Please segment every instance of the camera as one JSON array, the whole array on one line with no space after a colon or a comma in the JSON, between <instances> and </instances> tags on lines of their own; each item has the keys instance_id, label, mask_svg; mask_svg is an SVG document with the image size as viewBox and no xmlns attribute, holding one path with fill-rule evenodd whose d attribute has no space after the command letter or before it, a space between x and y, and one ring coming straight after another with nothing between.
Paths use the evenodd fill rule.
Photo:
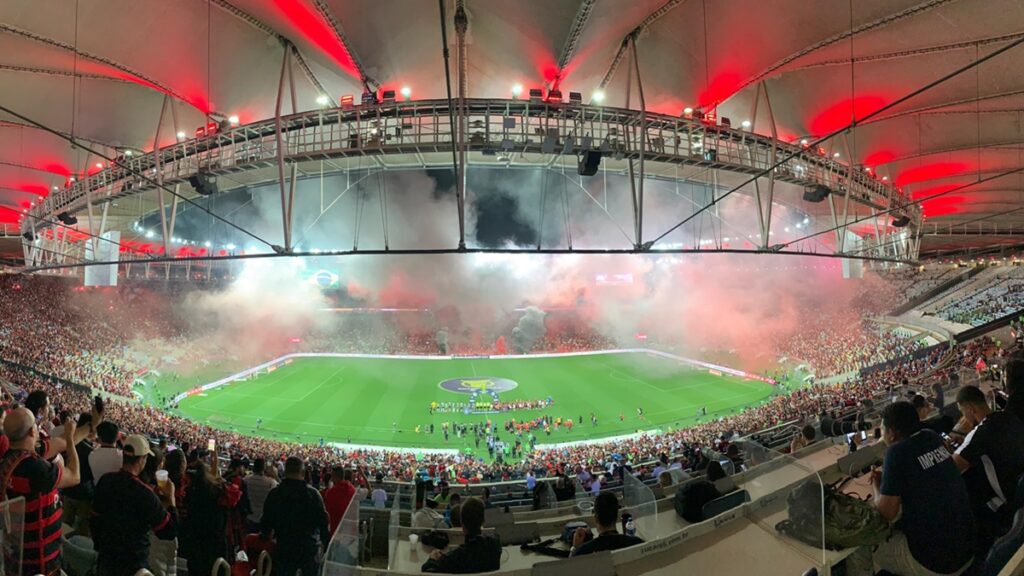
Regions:
<instances>
[{"instance_id":1,"label":"camera","mask_svg":"<svg viewBox=\"0 0 1024 576\"><path fill-rule=\"evenodd\" d=\"M874 426L869 422L858 419L856 420L838 420L828 417L822 417L820 425L820 429L823 435L827 437L838 437L872 429Z\"/></svg>"}]
</instances>

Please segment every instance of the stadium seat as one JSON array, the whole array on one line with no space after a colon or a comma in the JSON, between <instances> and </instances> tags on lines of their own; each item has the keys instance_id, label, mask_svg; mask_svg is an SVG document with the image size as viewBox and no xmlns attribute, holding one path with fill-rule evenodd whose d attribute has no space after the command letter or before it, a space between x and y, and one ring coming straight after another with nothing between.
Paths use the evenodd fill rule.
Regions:
<instances>
[{"instance_id":1,"label":"stadium seat","mask_svg":"<svg viewBox=\"0 0 1024 576\"><path fill-rule=\"evenodd\" d=\"M707 520L750 501L749 493L745 490L740 490L730 493L709 502L702 508L703 519Z\"/></svg>"},{"instance_id":2,"label":"stadium seat","mask_svg":"<svg viewBox=\"0 0 1024 576\"><path fill-rule=\"evenodd\" d=\"M1018 482L1016 497L1011 504L1016 510L1010 530L995 542L990 550L980 571L980 576L997 576L1013 556L1024 544L1024 491L1024 475L1022 475Z\"/></svg>"},{"instance_id":3,"label":"stadium seat","mask_svg":"<svg viewBox=\"0 0 1024 576\"><path fill-rule=\"evenodd\" d=\"M563 560L539 563L534 565L531 572L531 576L564 576L572 574L585 574L589 576L615 576L616 573L610 550L595 553Z\"/></svg>"},{"instance_id":4,"label":"stadium seat","mask_svg":"<svg viewBox=\"0 0 1024 576\"><path fill-rule=\"evenodd\" d=\"M64 540L61 546L65 571L70 576L86 576L94 572L98 555L95 551L92 540L84 536L76 535Z\"/></svg>"}]
</instances>

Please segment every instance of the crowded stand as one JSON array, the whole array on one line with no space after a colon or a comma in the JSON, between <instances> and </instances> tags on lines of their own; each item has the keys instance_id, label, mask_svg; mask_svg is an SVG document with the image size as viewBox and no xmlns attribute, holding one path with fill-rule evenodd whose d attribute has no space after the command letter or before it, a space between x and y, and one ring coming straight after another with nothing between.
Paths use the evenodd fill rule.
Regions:
<instances>
[{"instance_id":1,"label":"crowded stand","mask_svg":"<svg viewBox=\"0 0 1024 576\"><path fill-rule=\"evenodd\" d=\"M854 312L846 312L822 315L812 320L801 330L784 341L779 350L780 355L805 362L814 368L815 376L820 379L853 372L872 365L913 353L923 346L918 338L905 336L869 321Z\"/></svg>"},{"instance_id":2,"label":"crowded stand","mask_svg":"<svg viewBox=\"0 0 1024 576\"><path fill-rule=\"evenodd\" d=\"M547 446L544 442L557 442L558 428L599 424L592 413L590 422L551 415L551 399L497 404L497 411L530 410L536 414L512 418L499 416L478 425L442 424L442 434L468 438L487 453L416 452L393 449L349 448L260 437L208 427L131 398L132 384L137 374L154 366L112 359L126 358L127 338L90 315L70 313L61 304L61 287L47 280L4 278L3 310L0 379L5 385L3 401L7 407L49 405L39 427L54 438L73 430L62 416L91 413L93 420L80 418L83 428L96 435L95 446L85 450L85 459L112 447L152 454L144 468L125 468L152 490L132 497L159 516L175 507L180 556L186 560L189 573L208 573L216 557L231 558L244 544L244 535L276 521L280 504L267 496L269 479L300 478L319 491L352 482L356 499L374 507L389 497L381 482L413 482L427 478L466 486L494 482L516 482L489 492L494 499L513 499L539 480L573 476L581 489L592 496L621 484L622 469L647 482L665 484L665 471L678 470L700 475L717 466L713 455L726 455L739 471L743 460L738 448L746 438L768 442L763 430L773 430L772 445L790 443L794 451L811 441L801 436L822 417L843 418L875 403L887 402L932 381L952 382L958 370L1002 365L1006 353L987 337L951 347L938 347L925 357L898 362L885 369L857 375L859 369L917 352L921 343L873 324L862 311L827 315L784 342L780 353L811 365L819 377L845 375L834 383L776 388L770 400L744 410L701 414L695 426L677 425L618 438ZM113 542L127 520L110 501L110 484L95 486L92 523L66 510L64 522L83 535L92 529L101 567L122 564L142 567L141 552L151 546L125 536L133 551ZM327 351L351 336L343 350L384 354L438 354L436 338L428 334L360 338L351 328L298 342L297 350ZM205 345L193 346L173 321L140 321L131 339L144 341L164 369L174 347L176 361L192 363L210 357ZM611 346L610 339L576 333L562 341L550 333L538 342L536 351L579 351ZM26 560L26 567L44 572L52 570L51 560ZM466 406L437 404L423 408L431 413L464 410ZM26 334L25 325L44 325L53 338ZM250 498L261 489L262 524ZM108 392L101 414L96 411L95 392ZM70 503L85 496L68 486L64 490ZM154 531L157 540L173 534L167 527ZM217 446L212 460L203 448ZM211 529L201 519L216 518ZM127 494L132 483L116 488Z\"/></svg>"},{"instance_id":3,"label":"crowded stand","mask_svg":"<svg viewBox=\"0 0 1024 576\"><path fill-rule=\"evenodd\" d=\"M616 453L631 462L651 461L664 451L683 455L695 447L722 448L722 438L746 434L835 408L856 405L858 401L891 387L902 379L923 372L936 358L929 358L898 369L835 385L815 385L777 396L764 405L735 414L710 414L706 421L694 427L667 431L659 435L644 434L624 440L541 450L527 454L523 463L487 462L473 456L452 457L434 455L418 461L410 454L384 450L365 450L347 451L321 446L300 445L227 432L197 424L152 407L129 401L111 400L109 415L124 428L167 440L176 445L198 446L208 438L216 438L220 446L231 447L232 453L250 460L260 457L280 458L290 453L322 463L340 460L366 469L369 478L380 474L389 479L410 480L427 464L440 465L454 479L476 482L524 478L528 469L543 474L550 473L561 462L598 468L605 467ZM884 359L903 355L918 348L893 336L888 337L876 330L866 329L862 337L841 339L838 332L820 332L813 340L793 339L789 353L794 357L806 356L810 364L820 363L824 373L844 373ZM37 362L17 362L24 356L14 356L15 362L84 387L49 382L45 377L7 366L1 367L3 378L23 390L46 389L59 409L78 412L88 405L92 394L86 388L97 388L127 396L130 382L114 389L103 376L102 363L88 364L95 376L81 380L75 379L76 371L62 372L67 365L61 360L50 366ZM516 433L505 436L496 422L489 434L499 441L508 440L509 453L517 441L532 446L531 435L548 427L546 421L536 426L512 426ZM831 335L841 343L820 352L812 343L826 343ZM543 348L558 348L556 343L546 338ZM831 356L838 356L843 361L834 363L827 360ZM569 344L575 349L581 345L578 339ZM537 400L538 407L547 404L547 400Z\"/></svg>"}]
</instances>

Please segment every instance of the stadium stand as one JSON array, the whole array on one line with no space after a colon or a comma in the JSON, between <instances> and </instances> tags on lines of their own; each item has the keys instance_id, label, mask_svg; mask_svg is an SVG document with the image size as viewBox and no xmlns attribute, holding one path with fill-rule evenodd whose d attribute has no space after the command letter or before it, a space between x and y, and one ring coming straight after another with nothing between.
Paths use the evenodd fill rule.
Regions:
<instances>
[{"instance_id":1,"label":"stadium stand","mask_svg":"<svg viewBox=\"0 0 1024 576\"><path fill-rule=\"evenodd\" d=\"M824 415L843 421L905 392L906 382L959 370L974 370L979 355L997 356L992 340L980 339L948 349L939 348L924 358L895 364L892 368L827 384L811 385L777 397L761 406L685 429L554 449L539 449L516 463L487 462L471 456L423 455L382 450L347 451L333 448L278 442L211 429L136 402L126 393L132 369L116 370L111 359L124 347L115 330L102 327L96 340L85 336L94 318L71 315L59 305L60 287L48 279L1 279L17 297L0 301L5 318L28 319L18 307L43 320L59 318L60 338L52 340L23 331L24 323L4 323L6 335L33 350L44 342L57 342L63 351L86 349L88 362L77 361L74 354L17 355L0 366L0 376L8 387L2 401L9 405L22 400L28 391L45 390L55 414L88 412L95 390L109 393L103 418L117 424L123 433L143 433L158 451L172 446L188 458L167 458L190 468L201 459L206 440L213 437L222 447L220 465L229 468L219 493L239 486L248 463L260 457L271 463L264 473L278 480L285 476L285 456L295 456L305 463L304 477L315 489L328 486L331 468L337 464L352 468L356 501L368 500L375 478L384 479L386 504L407 514L412 504L401 496L405 483L426 477L445 480L460 490L476 491L488 485L488 504L526 511L538 505L527 489L527 475L537 478L540 486L567 477L566 485L578 485L573 494L584 495L597 490L624 493L627 476L636 478L662 498L669 498L679 483L661 484L657 476L666 472L681 479L699 477L711 459L740 447L730 465L732 473L756 469L757 454L767 447L784 447L802 427ZM787 353L807 356L829 371L853 370L878 360L905 357L919 346L857 317L826 318L812 339L795 338ZM238 502L202 511L189 487L198 472L174 470L170 477L177 480L177 500L184 502L182 530L195 530L187 515L214 514L214 526L223 526L223 555L242 546L247 510ZM738 480L740 490L707 510L715 515L766 495ZM163 334L170 324L144 319L134 324L134 334ZM828 327L846 321L865 329L854 338ZM539 516L542 533L565 523L564 513L547 520ZM575 338L563 346L574 350L604 343ZM185 565L192 554L183 538L180 542ZM143 471L139 475L155 485L156 473ZM815 353L814 343L829 344L824 353ZM430 346L410 340L410 351ZM59 422L43 421L43 428L54 428ZM558 341L547 340L543 346L558 348ZM828 363L828 357L839 356L843 361ZM555 502L566 496L555 490ZM383 542L379 534L376 539L378 552Z\"/></svg>"}]
</instances>

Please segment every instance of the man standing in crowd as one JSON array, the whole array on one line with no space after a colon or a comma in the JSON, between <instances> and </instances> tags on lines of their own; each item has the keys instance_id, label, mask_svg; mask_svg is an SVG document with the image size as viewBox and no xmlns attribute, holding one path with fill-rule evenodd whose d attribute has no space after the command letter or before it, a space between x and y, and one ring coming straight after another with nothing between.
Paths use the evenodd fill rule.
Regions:
<instances>
[{"instance_id":1,"label":"man standing in crowd","mask_svg":"<svg viewBox=\"0 0 1024 576\"><path fill-rule=\"evenodd\" d=\"M10 439L10 447L0 464L0 477L5 484L7 499L25 497L25 505L22 564L20 574L35 574L54 575L61 573L61 541L60 537L62 508L58 490L75 486L80 480L78 455L76 449L69 450L65 463L48 461L43 457L47 444L40 444L40 434L34 414L26 408L19 408L9 412L4 421L4 434ZM63 441L73 446L76 429L75 421L69 419L65 424Z\"/></svg>"},{"instance_id":2,"label":"man standing in crowd","mask_svg":"<svg viewBox=\"0 0 1024 576\"><path fill-rule=\"evenodd\" d=\"M351 482L352 474L351 470L339 465L332 467L331 478L332 485L323 492L323 501L329 516L329 533L333 535L341 521L355 494L355 487Z\"/></svg>"},{"instance_id":3,"label":"man standing in crowd","mask_svg":"<svg viewBox=\"0 0 1024 576\"><path fill-rule=\"evenodd\" d=\"M97 438L100 444L89 454L89 462L94 478L98 480L108 473L120 471L122 467L122 451L116 445L119 433L119 429L116 423L105 421L96 426Z\"/></svg>"},{"instance_id":4,"label":"man standing in crowd","mask_svg":"<svg viewBox=\"0 0 1024 576\"><path fill-rule=\"evenodd\" d=\"M945 399L942 381L941 379L936 379L933 383L931 389L932 389L933 397L932 401L936 408L941 412L945 405Z\"/></svg>"},{"instance_id":5,"label":"man standing in crowd","mask_svg":"<svg viewBox=\"0 0 1024 576\"><path fill-rule=\"evenodd\" d=\"M67 446L75 445L87 437L93 428L98 425L101 420L102 415L94 410L92 414L91 427L76 428L76 433L73 439L67 440L64 434L58 437L50 438L50 432L53 428L52 417L52 405L45 390L35 390L26 397L25 406L32 414L37 425L38 435L38 442L42 444L43 457L50 461L66 450Z\"/></svg>"},{"instance_id":6,"label":"man standing in crowd","mask_svg":"<svg viewBox=\"0 0 1024 576\"><path fill-rule=\"evenodd\" d=\"M173 540L177 534L177 516L174 484L169 480L159 487L159 495L137 477L145 467L147 458L153 456L149 441L141 435L131 435L124 441L122 470L104 475L96 484L92 522L94 547L98 554L97 576L133 576L139 569L149 569L150 531L160 540Z\"/></svg>"},{"instance_id":7,"label":"man standing in crowd","mask_svg":"<svg viewBox=\"0 0 1024 576\"><path fill-rule=\"evenodd\" d=\"M387 495L383 485L383 475L378 473L375 480L375 487L371 494L371 500L375 508L381 509L386 507Z\"/></svg>"},{"instance_id":8,"label":"man standing in crowd","mask_svg":"<svg viewBox=\"0 0 1024 576\"><path fill-rule=\"evenodd\" d=\"M62 494L64 501L63 505L65 513L63 523L70 525L76 535L89 536L91 531L89 526L95 482L89 461L93 447L92 438L86 437L75 445L80 471L80 481L78 485L64 490ZM76 428L88 428L91 420L90 415L82 413L79 417Z\"/></svg>"},{"instance_id":9,"label":"man standing in crowd","mask_svg":"<svg viewBox=\"0 0 1024 576\"><path fill-rule=\"evenodd\" d=\"M964 475L978 528L979 546L987 550L993 541L1008 530L1012 521L1012 512L1008 504L1014 500L1016 495L1017 480L1024 472L1024 423L1013 413L1005 411L993 412L987 403L984 393L977 386L965 386L959 390L956 400L965 422L971 427L964 440L953 456L954 463Z\"/></svg>"},{"instance_id":10,"label":"man standing in crowd","mask_svg":"<svg viewBox=\"0 0 1024 576\"><path fill-rule=\"evenodd\" d=\"M318 540L326 550L330 537L328 526L329 518L320 494L306 483L304 465L301 459L293 456L288 458L285 464L284 477L280 484L269 493L264 504L261 522L261 531L265 538L273 535L277 542L276 551L273 558L273 575L278 576L293 576L300 568L303 574L317 574L316 556Z\"/></svg>"},{"instance_id":11,"label":"man standing in crowd","mask_svg":"<svg viewBox=\"0 0 1024 576\"><path fill-rule=\"evenodd\" d=\"M585 541L590 528L578 528L573 536L573 544L570 552L570 556L578 556L608 550L616 550L645 542L637 536L619 534L616 526L619 519L619 503L617 497L612 492L603 492L596 497L594 505L594 516L598 529L598 536L592 540Z\"/></svg>"},{"instance_id":12,"label":"man standing in crowd","mask_svg":"<svg viewBox=\"0 0 1024 576\"><path fill-rule=\"evenodd\" d=\"M483 503L477 498L471 497L461 504L461 519L465 540L464 544L446 553L436 550L431 553L430 558L421 566L422 572L435 573L460 573L464 574L494 571L499 569L502 552L501 544L492 536L486 536L482 533L485 511Z\"/></svg>"},{"instance_id":13,"label":"man standing in crowd","mask_svg":"<svg viewBox=\"0 0 1024 576\"><path fill-rule=\"evenodd\" d=\"M270 491L277 487L278 482L266 475L266 463L264 458L257 458L253 463L253 473L245 477L244 481L249 497L251 511L247 518L249 532L258 532L265 501Z\"/></svg>"},{"instance_id":14,"label":"man standing in crowd","mask_svg":"<svg viewBox=\"0 0 1024 576\"><path fill-rule=\"evenodd\" d=\"M883 570L903 576L924 576L961 574L972 560L973 543L969 537L974 527L966 486L940 436L933 431L921 428L917 412L909 402L899 401L885 408L882 417L883 437L888 446L881 473L876 470L872 472L873 501L880 514L891 523L900 517L893 535L873 551L873 567L866 560L872 556L869 549L862 549L848 559L849 574L871 574Z\"/></svg>"}]
</instances>

